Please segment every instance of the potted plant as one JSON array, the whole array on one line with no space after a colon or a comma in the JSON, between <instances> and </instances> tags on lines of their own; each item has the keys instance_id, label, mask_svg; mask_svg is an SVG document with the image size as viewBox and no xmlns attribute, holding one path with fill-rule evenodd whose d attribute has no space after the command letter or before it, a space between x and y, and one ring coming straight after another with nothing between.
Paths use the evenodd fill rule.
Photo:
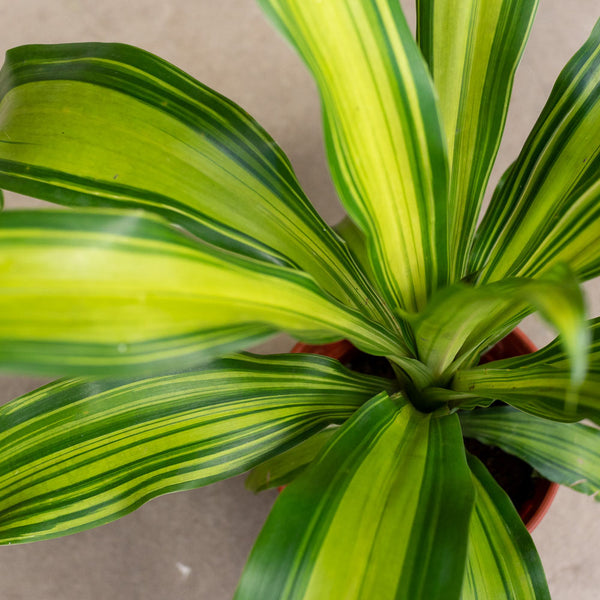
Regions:
<instances>
[{"instance_id":1,"label":"potted plant","mask_svg":"<svg viewBox=\"0 0 600 600\"><path fill-rule=\"evenodd\" d=\"M67 376L0 408L3 447L0 541L10 543L48 539L110 522L158 494L204 485L255 468L250 484L257 488L287 482L250 556L235 598L546 598L549 592L532 541L508 498L479 460L465 450L464 435L521 457L547 478L593 495L600 488L598 429L578 422L600 416L600 319L587 321L579 283L600 274L598 192L600 24L565 68L523 150L498 185L482 223L476 226L483 196L502 133L513 76L532 23L537 2L419 1L417 43L394 1L261 0L261 5L295 46L315 76L322 97L328 158L336 186L350 217L334 231L321 220L304 195L284 154L260 126L236 105L155 56L122 44L81 44L21 47L10 51L0 77L0 187L70 206L68 211L7 211L1 215L0 358L4 369ZM238 352L282 329L311 345L346 339L367 355L385 357L392 373L360 374L334 359L310 354L260 356ZM481 356L536 310L561 334L555 341L535 353L479 365Z\"/></svg>"}]
</instances>

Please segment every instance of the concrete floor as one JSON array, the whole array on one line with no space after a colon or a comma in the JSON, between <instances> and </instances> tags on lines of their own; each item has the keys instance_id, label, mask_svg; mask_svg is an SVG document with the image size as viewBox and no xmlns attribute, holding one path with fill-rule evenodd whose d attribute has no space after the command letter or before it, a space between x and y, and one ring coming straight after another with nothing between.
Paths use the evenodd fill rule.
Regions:
<instances>
[{"instance_id":1,"label":"concrete floor","mask_svg":"<svg viewBox=\"0 0 600 600\"><path fill-rule=\"evenodd\" d=\"M138 45L164 57L242 105L261 122L287 152L309 197L328 221L334 222L342 215L325 164L320 125L319 107L314 86L299 60L262 17L253 0L177 0L169 2L152 0L53 0L0 0L0 51L19 44L77 41L119 41ZM0 548L0 600L93 600L109 598L113 600L229 599L248 552L275 497L274 492L255 496L244 490L241 477L199 490L166 496L150 502L135 513L99 529L44 543ZM560 0L543 0L517 79L505 137L493 178L497 178L515 156L540 110L561 67L585 39L600 13L598 0L574 0L567 4ZM559 494L548 516L534 534L555 600L597 600L600 588L600 564L596 553L600 543L600 514L592 499L564 489ZM15 397L40 383L31 379L0 377L0 403ZM523 327L539 345L552 337L548 330L530 318ZM600 287L597 283L587 286L591 315L600 314ZM9 207L33 203L10 194L7 201ZM289 348L289 340L279 339L270 346L271 351ZM411 19L413 2L403 2Z\"/></svg>"}]
</instances>

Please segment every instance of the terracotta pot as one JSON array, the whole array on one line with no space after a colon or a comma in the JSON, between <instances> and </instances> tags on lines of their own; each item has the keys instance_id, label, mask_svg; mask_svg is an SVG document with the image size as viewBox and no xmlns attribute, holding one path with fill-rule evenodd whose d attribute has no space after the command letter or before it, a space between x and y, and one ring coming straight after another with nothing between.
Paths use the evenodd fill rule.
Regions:
<instances>
[{"instance_id":1,"label":"terracotta pot","mask_svg":"<svg viewBox=\"0 0 600 600\"><path fill-rule=\"evenodd\" d=\"M530 533L534 530L548 511L553 500L559 488L559 485L541 477L536 477L534 481L534 492L532 497L526 501L518 512ZM523 355L533 352L537 349L531 340L519 329L515 329L482 357L481 364L500 359ZM292 348L291 353L310 353L324 355L347 363L360 351L347 340L323 345L314 345L298 343Z\"/></svg>"}]
</instances>

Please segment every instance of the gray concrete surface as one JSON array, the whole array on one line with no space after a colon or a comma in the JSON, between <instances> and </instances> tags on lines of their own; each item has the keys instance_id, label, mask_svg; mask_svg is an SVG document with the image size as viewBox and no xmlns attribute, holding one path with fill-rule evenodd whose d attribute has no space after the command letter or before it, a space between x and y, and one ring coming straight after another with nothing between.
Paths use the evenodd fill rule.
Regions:
<instances>
[{"instance_id":1,"label":"gray concrete surface","mask_svg":"<svg viewBox=\"0 0 600 600\"><path fill-rule=\"evenodd\" d=\"M0 0L0 52L18 44L78 41L117 41L135 44L159 54L239 103L260 121L287 152L308 195L328 221L334 222L342 215L325 165L318 103L314 86L298 59L266 22L252 0L128 0ZM246 556L274 499L273 492L255 496L244 490L241 477L208 488L158 498L126 518L98 529L49 542L0 548L0 600L116 600L225 599L231 596ZM497 178L517 153L542 106L561 67L586 38L600 12L598 0L542 0L537 20L517 78L506 134L493 177ZM600 570L597 552L600 544L599 509L590 498L562 489L546 519L534 534L555 600L596 600L600 595ZM0 380L0 402L6 402L40 383L36 380L3 376ZM523 327L539 345L552 336L538 321L529 318ZM591 315L600 314L600 285L587 285ZM34 203L14 195L8 195L8 207ZM290 341L281 338L266 348L286 349ZM410 2L403 2L411 19L413 12Z\"/></svg>"}]
</instances>

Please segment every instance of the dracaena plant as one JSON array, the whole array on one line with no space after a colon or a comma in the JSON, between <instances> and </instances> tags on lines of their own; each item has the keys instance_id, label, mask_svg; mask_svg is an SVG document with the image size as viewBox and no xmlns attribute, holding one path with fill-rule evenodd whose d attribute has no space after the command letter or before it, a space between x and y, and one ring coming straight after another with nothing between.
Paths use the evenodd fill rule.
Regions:
<instances>
[{"instance_id":1,"label":"dracaena plant","mask_svg":"<svg viewBox=\"0 0 600 600\"><path fill-rule=\"evenodd\" d=\"M396 0L261 0L260 4L301 55L316 80L321 95L329 166L348 218L334 231L320 218L304 194L285 155L263 129L238 106L161 59L139 49L114 43L19 47L9 52L0 79L0 187L68 206L66 210L6 211L0 215L0 361L4 369L64 377L1 408L0 540L5 543L29 542L73 533L114 520L158 494L197 487L253 469L249 484L254 490L288 482L261 532L236 591L236 599L548 598L541 562L515 509L480 461L465 452L463 434L497 446L524 459L547 478L593 495L600 489L600 432L580 420L600 421L600 319L587 321L579 283L600 274L600 24L565 67L523 149L502 178L480 225L477 220L504 126L513 77L535 16L535 0L419 0L416 42ZM281 330L313 345L346 339L366 353L388 359L394 378L355 373L332 358L306 354L262 356L239 352ZM535 310L557 329L558 339L534 354L478 366L480 356Z\"/></svg>"}]
</instances>

